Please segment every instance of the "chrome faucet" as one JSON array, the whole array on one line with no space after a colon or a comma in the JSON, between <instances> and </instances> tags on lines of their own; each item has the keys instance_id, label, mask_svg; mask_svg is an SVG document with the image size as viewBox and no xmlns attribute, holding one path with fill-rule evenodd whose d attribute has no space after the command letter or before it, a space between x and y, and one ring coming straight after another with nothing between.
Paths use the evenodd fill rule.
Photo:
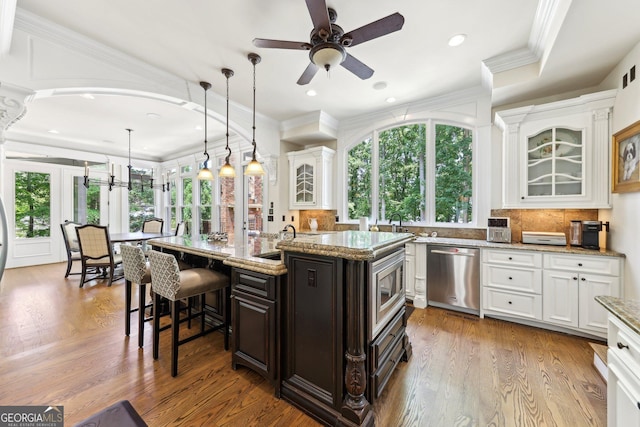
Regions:
<instances>
[{"instance_id":1,"label":"chrome faucet","mask_svg":"<svg viewBox=\"0 0 640 427\"><path fill-rule=\"evenodd\" d=\"M290 227L293 231L293 238L297 237L296 236L296 231L295 227L291 224L287 224L282 231L285 232L287 232Z\"/></svg>"},{"instance_id":2,"label":"chrome faucet","mask_svg":"<svg viewBox=\"0 0 640 427\"><path fill-rule=\"evenodd\" d=\"M402 225L402 218L400 214L399 213L395 213L390 216L389 223L390 224L392 225L392 232L397 232L396 225L391 223L396 216L399 220L399 226L401 229Z\"/></svg>"}]
</instances>

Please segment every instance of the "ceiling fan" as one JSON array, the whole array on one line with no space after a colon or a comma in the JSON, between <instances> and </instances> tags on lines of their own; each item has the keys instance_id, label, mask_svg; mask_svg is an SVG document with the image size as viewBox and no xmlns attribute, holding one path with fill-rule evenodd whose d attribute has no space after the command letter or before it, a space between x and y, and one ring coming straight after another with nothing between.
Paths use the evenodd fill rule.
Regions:
<instances>
[{"instance_id":1,"label":"ceiling fan","mask_svg":"<svg viewBox=\"0 0 640 427\"><path fill-rule=\"evenodd\" d=\"M336 10L327 7L326 0L305 0L314 26L310 36L310 43L255 38L253 42L256 47L304 50L309 50L309 56L311 61L297 82L301 86L309 83L320 67L328 71L340 65L362 79L369 79L375 71L348 53L345 48L354 46L399 30L401 29L404 23L404 17L397 12L349 32L344 32L342 28L335 23L337 16Z\"/></svg>"}]
</instances>

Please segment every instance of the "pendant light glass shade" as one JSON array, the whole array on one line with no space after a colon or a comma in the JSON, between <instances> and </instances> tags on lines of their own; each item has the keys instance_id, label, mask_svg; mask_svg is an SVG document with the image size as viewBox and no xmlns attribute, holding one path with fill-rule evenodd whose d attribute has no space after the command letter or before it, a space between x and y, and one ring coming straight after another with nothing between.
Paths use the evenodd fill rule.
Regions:
<instances>
[{"instance_id":1,"label":"pendant light glass shade","mask_svg":"<svg viewBox=\"0 0 640 427\"><path fill-rule=\"evenodd\" d=\"M249 53L248 58L253 65L253 137L252 144L253 148L252 159L245 169L244 175L251 176L261 176L265 174L264 170L262 166L256 159L256 149L255 132L256 128L255 123L255 115L256 105L255 101L256 89L256 75L255 68L256 64L260 62L261 58L260 56L254 53Z\"/></svg>"},{"instance_id":2,"label":"pendant light glass shade","mask_svg":"<svg viewBox=\"0 0 640 427\"><path fill-rule=\"evenodd\" d=\"M204 154L206 158L202 169L198 172L197 177L198 180L213 180L214 176L213 172L208 168L209 159L209 155L207 151L207 91L211 88L211 84L207 82L200 82L200 86L204 89L205 95L205 100L204 107L205 105L204 114L205 119L204 134L204 139L205 149Z\"/></svg>"},{"instance_id":3,"label":"pendant light glass shade","mask_svg":"<svg viewBox=\"0 0 640 427\"><path fill-rule=\"evenodd\" d=\"M229 162L231 154L231 150L229 146L229 78L233 76L234 72L230 69L224 68L222 71L226 78L226 87L227 91L226 96L226 147L227 155L225 159L225 164L221 168L219 172L219 177L226 178L232 178L236 176L235 169Z\"/></svg>"}]
</instances>

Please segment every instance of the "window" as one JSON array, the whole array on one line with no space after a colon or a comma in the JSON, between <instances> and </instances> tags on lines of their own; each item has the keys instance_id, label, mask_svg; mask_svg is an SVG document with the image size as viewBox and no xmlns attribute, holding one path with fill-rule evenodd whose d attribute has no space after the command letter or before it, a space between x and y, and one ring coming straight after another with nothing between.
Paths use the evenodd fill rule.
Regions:
<instances>
[{"instance_id":1,"label":"window","mask_svg":"<svg viewBox=\"0 0 640 427\"><path fill-rule=\"evenodd\" d=\"M424 224L437 223L469 223L473 222L472 201L473 176L472 161L473 134L470 129L453 125L427 122L400 126L375 132L350 149L347 156L347 202L348 218L354 220L362 216L381 221L387 221L392 218Z\"/></svg>"},{"instance_id":2,"label":"window","mask_svg":"<svg viewBox=\"0 0 640 427\"><path fill-rule=\"evenodd\" d=\"M151 171L143 169L131 169L130 180L131 178L131 190L128 191L129 207L129 231L138 231L142 229L142 225L145 220L155 217L154 196L154 191L151 187Z\"/></svg>"},{"instance_id":3,"label":"window","mask_svg":"<svg viewBox=\"0 0 640 427\"><path fill-rule=\"evenodd\" d=\"M199 181L199 189L200 193L199 198L200 202L199 211L199 216L200 220L199 231L200 234L208 234L211 232L212 218L212 194L213 196L212 187L213 181L203 180Z\"/></svg>"},{"instance_id":4,"label":"window","mask_svg":"<svg viewBox=\"0 0 640 427\"><path fill-rule=\"evenodd\" d=\"M181 215L181 221L185 222L186 228L187 230L191 230L192 220L193 198L192 184L193 180L192 178L182 177L182 192Z\"/></svg>"},{"instance_id":5,"label":"window","mask_svg":"<svg viewBox=\"0 0 640 427\"><path fill-rule=\"evenodd\" d=\"M49 237L50 233L51 210L50 203L50 174L46 173L28 172L24 172L15 172L15 232L16 238L26 238Z\"/></svg>"},{"instance_id":6,"label":"window","mask_svg":"<svg viewBox=\"0 0 640 427\"><path fill-rule=\"evenodd\" d=\"M73 220L78 223L100 225L100 202L101 190L103 187L96 185L90 185L88 188L84 186L84 176L75 176L73 180L74 186L74 195L73 199L74 203L74 215Z\"/></svg>"}]
</instances>

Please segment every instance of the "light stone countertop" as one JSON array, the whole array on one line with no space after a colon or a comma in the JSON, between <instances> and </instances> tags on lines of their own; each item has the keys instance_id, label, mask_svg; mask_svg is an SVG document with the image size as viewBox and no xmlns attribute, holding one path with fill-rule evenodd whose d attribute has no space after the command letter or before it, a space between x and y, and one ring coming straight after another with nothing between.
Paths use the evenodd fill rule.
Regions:
<instances>
[{"instance_id":1,"label":"light stone countertop","mask_svg":"<svg viewBox=\"0 0 640 427\"><path fill-rule=\"evenodd\" d=\"M585 249L581 247L575 247L568 245L564 246L546 245L527 244L519 243L502 243L490 242L483 240L434 237L417 237L414 241L414 243L449 245L483 248L490 248L514 250L522 250L584 255L593 255L617 257L625 258L625 255L616 251L601 249L599 250Z\"/></svg>"},{"instance_id":2,"label":"light stone countertop","mask_svg":"<svg viewBox=\"0 0 640 427\"><path fill-rule=\"evenodd\" d=\"M594 298L610 312L619 319L636 333L640 335L640 301L634 300L628 300L610 296L597 296Z\"/></svg>"},{"instance_id":3,"label":"light stone countertop","mask_svg":"<svg viewBox=\"0 0 640 427\"><path fill-rule=\"evenodd\" d=\"M372 260L384 254L413 240L415 236L409 233L374 232L349 230L315 235L311 234L299 235L293 239L280 240L275 247L284 251L305 253L361 261L367 261Z\"/></svg>"}]
</instances>

